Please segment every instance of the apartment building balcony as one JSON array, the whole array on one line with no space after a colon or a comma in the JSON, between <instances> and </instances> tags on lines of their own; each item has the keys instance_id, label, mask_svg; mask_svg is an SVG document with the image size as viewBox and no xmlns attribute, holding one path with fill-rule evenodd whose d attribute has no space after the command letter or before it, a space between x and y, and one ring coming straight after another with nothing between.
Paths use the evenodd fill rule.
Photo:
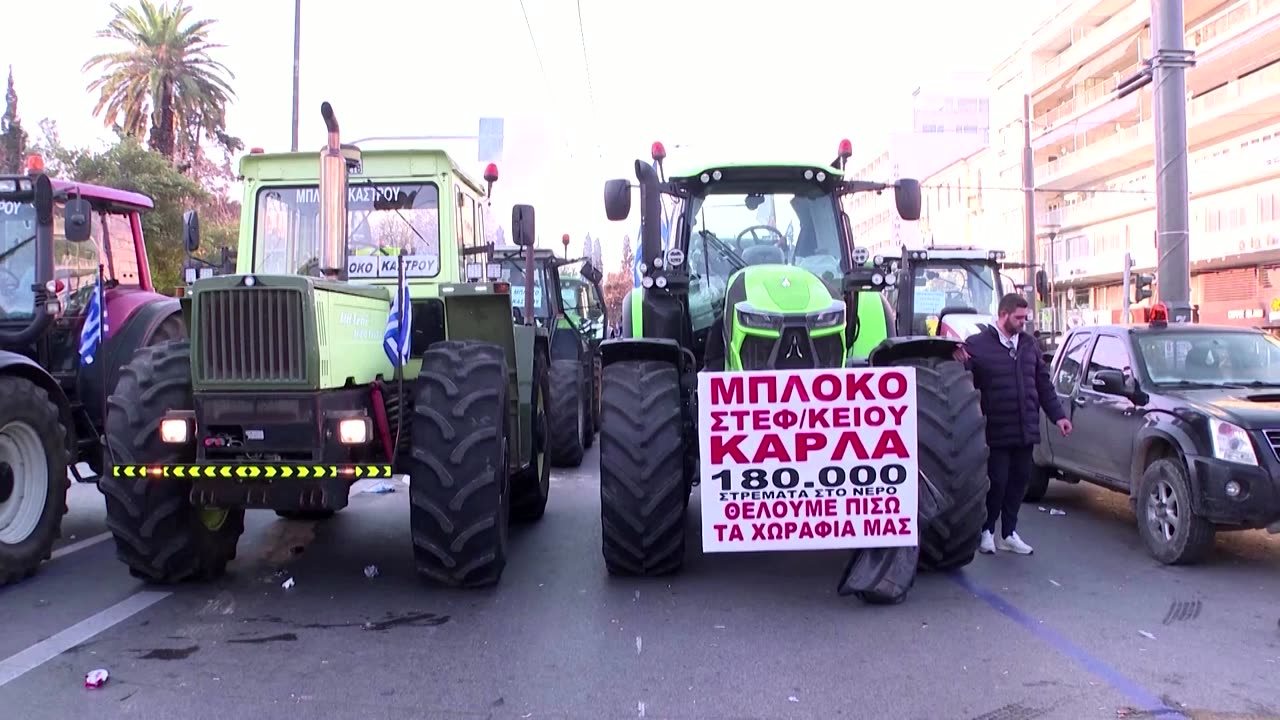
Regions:
<instances>
[{"instance_id":1,"label":"apartment building balcony","mask_svg":"<svg viewBox=\"0 0 1280 720\"><path fill-rule=\"evenodd\" d=\"M1150 4L1143 2L1132 2L1096 28L1091 28L1087 34L1064 51L1033 69L1029 91L1034 97L1071 74L1078 72L1079 67L1094 57L1139 31L1150 19Z\"/></svg>"},{"instance_id":2,"label":"apartment building balcony","mask_svg":"<svg viewBox=\"0 0 1280 720\"><path fill-rule=\"evenodd\" d=\"M1195 149L1214 141L1243 131L1269 115L1280 114L1280 63L1258 71L1189 102L1187 107L1188 147ZM1154 121L1149 119L1115 133L1036 168L1037 185L1043 187L1067 188L1082 187L1153 162L1154 152Z\"/></svg>"},{"instance_id":3,"label":"apartment building balcony","mask_svg":"<svg viewBox=\"0 0 1280 720\"><path fill-rule=\"evenodd\" d=\"M1187 92L1193 96L1207 92L1242 75L1249 70L1280 58L1280 0L1242 0L1201 21L1188 30L1185 39L1186 47L1196 51L1196 66L1187 71Z\"/></svg>"},{"instance_id":4,"label":"apartment building balcony","mask_svg":"<svg viewBox=\"0 0 1280 720\"><path fill-rule=\"evenodd\" d=\"M1187 31L1184 39L1185 47L1196 51L1196 66L1187 71L1187 89L1190 96L1208 92L1238 77L1245 72L1280 57L1280 0L1242 0L1197 22ZM1062 125L1086 118L1082 116L1110 102L1118 83L1134 75L1142 68L1144 60L1135 56L1141 46L1149 56L1150 44L1135 37L1126 43L1117 45L1090 60L1075 71L1078 76L1083 71L1106 77L1101 82L1077 90L1075 94L1034 118L1037 145L1049 144L1060 136ZM1116 65L1116 58L1133 59L1127 66L1108 74L1107 67Z\"/></svg>"}]
</instances>

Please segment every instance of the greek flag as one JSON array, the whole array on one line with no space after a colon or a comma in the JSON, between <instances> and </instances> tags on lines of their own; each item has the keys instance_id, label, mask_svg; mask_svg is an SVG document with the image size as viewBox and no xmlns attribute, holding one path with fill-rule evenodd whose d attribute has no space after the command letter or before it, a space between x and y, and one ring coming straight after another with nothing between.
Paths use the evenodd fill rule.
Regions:
<instances>
[{"instance_id":1,"label":"greek flag","mask_svg":"<svg viewBox=\"0 0 1280 720\"><path fill-rule=\"evenodd\" d=\"M108 330L108 320L101 269L98 270L94 290L85 313L85 319L80 336L79 354L82 364L87 365L93 364Z\"/></svg>"},{"instance_id":2,"label":"greek flag","mask_svg":"<svg viewBox=\"0 0 1280 720\"><path fill-rule=\"evenodd\" d=\"M409 290L406 278L401 268L397 289L393 296L391 308L384 333L384 351L394 366L398 368L403 366L410 356L410 345L411 309Z\"/></svg>"}]
</instances>

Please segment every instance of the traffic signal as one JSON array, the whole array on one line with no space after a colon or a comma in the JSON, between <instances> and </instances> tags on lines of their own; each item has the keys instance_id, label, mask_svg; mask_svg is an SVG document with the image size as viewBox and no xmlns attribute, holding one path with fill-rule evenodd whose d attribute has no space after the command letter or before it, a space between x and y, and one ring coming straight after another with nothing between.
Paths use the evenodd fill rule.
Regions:
<instances>
[{"instance_id":1,"label":"traffic signal","mask_svg":"<svg viewBox=\"0 0 1280 720\"><path fill-rule=\"evenodd\" d=\"M1138 273L1133 276L1134 294L1133 303L1139 303L1152 297L1152 284L1154 280L1154 275L1145 273Z\"/></svg>"}]
</instances>

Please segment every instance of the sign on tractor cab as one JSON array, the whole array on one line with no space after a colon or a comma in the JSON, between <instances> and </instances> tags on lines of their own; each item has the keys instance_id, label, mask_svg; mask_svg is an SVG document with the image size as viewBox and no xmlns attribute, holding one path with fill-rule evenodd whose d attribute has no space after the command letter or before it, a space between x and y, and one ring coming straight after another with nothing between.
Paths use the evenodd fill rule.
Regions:
<instances>
[{"instance_id":1,"label":"sign on tractor cab","mask_svg":"<svg viewBox=\"0 0 1280 720\"><path fill-rule=\"evenodd\" d=\"M510 287L510 293L513 307L523 308L525 301L525 286L512 283ZM535 308L540 308L544 307L543 288L539 285L535 285L533 294Z\"/></svg>"},{"instance_id":2,"label":"sign on tractor cab","mask_svg":"<svg viewBox=\"0 0 1280 720\"><path fill-rule=\"evenodd\" d=\"M897 366L882 368L830 369L699 374L698 392L703 552L741 552L918 546L918 454L915 368Z\"/></svg>"}]
</instances>

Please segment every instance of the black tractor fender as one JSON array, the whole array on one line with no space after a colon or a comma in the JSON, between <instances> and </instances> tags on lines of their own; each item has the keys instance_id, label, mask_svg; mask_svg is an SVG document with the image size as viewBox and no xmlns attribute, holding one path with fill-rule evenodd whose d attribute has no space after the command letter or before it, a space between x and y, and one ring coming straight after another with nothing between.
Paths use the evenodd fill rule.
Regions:
<instances>
[{"instance_id":1,"label":"black tractor fender","mask_svg":"<svg viewBox=\"0 0 1280 720\"><path fill-rule=\"evenodd\" d=\"M905 357L928 357L951 358L963 342L955 338L932 336L901 336L888 338L872 349L868 359L871 366L886 365Z\"/></svg>"},{"instance_id":2,"label":"black tractor fender","mask_svg":"<svg viewBox=\"0 0 1280 720\"><path fill-rule=\"evenodd\" d=\"M138 306L119 329L113 329L106 343L103 361L106 368L106 387L114 388L122 369L165 320L173 316L183 317L179 299L158 295L153 299ZM103 366L96 364L89 366L80 366L77 378L76 391L82 404L96 426L101 427L105 420Z\"/></svg>"},{"instance_id":3,"label":"black tractor fender","mask_svg":"<svg viewBox=\"0 0 1280 720\"><path fill-rule=\"evenodd\" d=\"M69 458L76 458L77 439L75 435L75 425L69 399L55 378L43 367L33 360L21 354L0 350L0 375L9 375L23 378L33 383L47 392L50 398L58 407L60 421L68 434L65 440Z\"/></svg>"},{"instance_id":4,"label":"black tractor fender","mask_svg":"<svg viewBox=\"0 0 1280 720\"><path fill-rule=\"evenodd\" d=\"M600 351L602 368L620 361L663 361L673 363L683 374L686 369L687 359L685 350L674 340L666 338L614 338L600 342Z\"/></svg>"}]
</instances>

